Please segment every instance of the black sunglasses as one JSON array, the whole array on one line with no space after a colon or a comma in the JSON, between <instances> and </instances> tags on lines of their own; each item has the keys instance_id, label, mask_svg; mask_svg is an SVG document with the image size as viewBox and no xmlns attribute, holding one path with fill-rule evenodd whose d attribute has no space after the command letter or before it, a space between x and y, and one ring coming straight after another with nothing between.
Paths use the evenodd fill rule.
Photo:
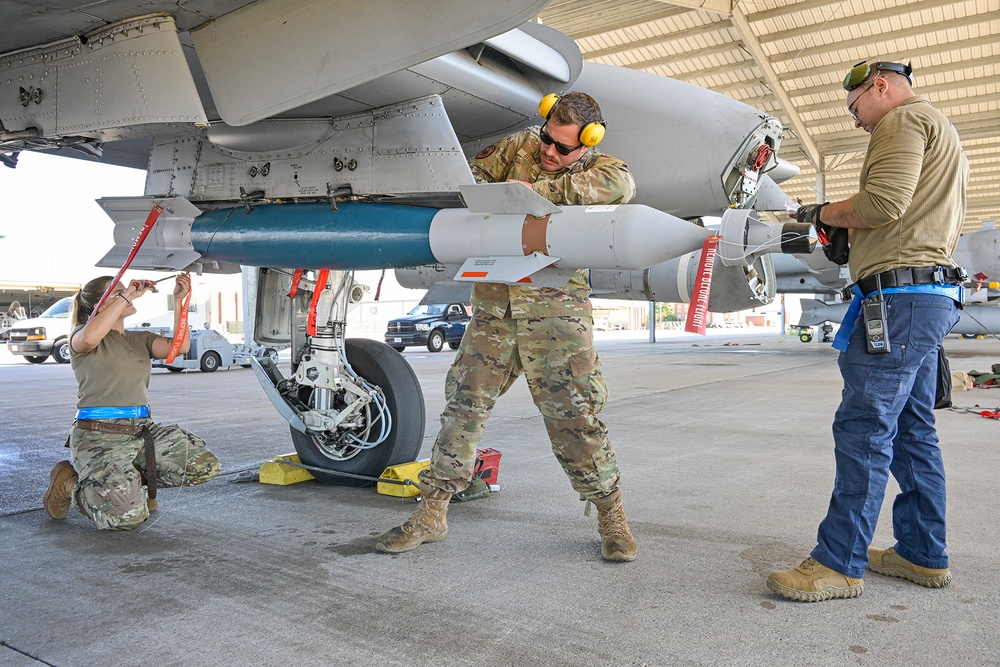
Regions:
<instances>
[{"instance_id":1,"label":"black sunglasses","mask_svg":"<svg viewBox=\"0 0 1000 667\"><path fill-rule=\"evenodd\" d=\"M582 143L573 148L554 140L550 135L545 132L544 125L540 130L540 138L543 143L547 145L554 145L558 153L564 156L566 156L584 146Z\"/></svg>"}]
</instances>

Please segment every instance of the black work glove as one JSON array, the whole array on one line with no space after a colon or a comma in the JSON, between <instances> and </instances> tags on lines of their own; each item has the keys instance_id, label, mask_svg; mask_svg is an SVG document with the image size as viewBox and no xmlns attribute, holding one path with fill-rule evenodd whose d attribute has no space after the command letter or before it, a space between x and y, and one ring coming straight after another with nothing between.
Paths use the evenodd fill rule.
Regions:
<instances>
[{"instance_id":1,"label":"black work glove","mask_svg":"<svg viewBox=\"0 0 1000 667\"><path fill-rule=\"evenodd\" d=\"M830 261L838 265L844 265L848 263L849 259L849 251L848 230L844 228L831 227L821 223L816 223L817 237L821 242L824 254Z\"/></svg>"},{"instance_id":2,"label":"black work glove","mask_svg":"<svg viewBox=\"0 0 1000 667\"><path fill-rule=\"evenodd\" d=\"M803 205L798 208L795 217L798 222L812 224L817 228L817 232L820 231L820 211L828 203Z\"/></svg>"},{"instance_id":3,"label":"black work glove","mask_svg":"<svg viewBox=\"0 0 1000 667\"><path fill-rule=\"evenodd\" d=\"M796 221L811 224L816 228L818 239L822 245L824 254L830 261L838 265L848 264L849 258L848 232L846 228L832 227L820 222L820 211L827 203L800 206L796 214Z\"/></svg>"}]
</instances>

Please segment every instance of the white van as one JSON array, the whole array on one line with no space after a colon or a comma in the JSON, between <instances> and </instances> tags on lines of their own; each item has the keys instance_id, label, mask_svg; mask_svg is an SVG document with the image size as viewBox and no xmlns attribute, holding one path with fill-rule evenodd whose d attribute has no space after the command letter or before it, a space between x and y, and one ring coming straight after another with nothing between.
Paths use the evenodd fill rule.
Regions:
<instances>
[{"instance_id":1,"label":"white van","mask_svg":"<svg viewBox=\"0 0 1000 667\"><path fill-rule=\"evenodd\" d=\"M65 364L70 361L69 335L71 330L70 315L73 297L67 297L58 301L36 318L18 321L9 332L8 349L12 354L21 355L29 362L41 364L51 355L56 362Z\"/></svg>"}]
</instances>

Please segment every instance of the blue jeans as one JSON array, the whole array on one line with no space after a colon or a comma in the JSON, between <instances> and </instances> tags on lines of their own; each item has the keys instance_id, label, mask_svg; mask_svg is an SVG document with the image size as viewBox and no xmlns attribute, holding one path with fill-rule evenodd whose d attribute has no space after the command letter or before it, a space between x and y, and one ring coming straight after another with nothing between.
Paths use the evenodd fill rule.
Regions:
<instances>
[{"instance_id":1,"label":"blue jeans","mask_svg":"<svg viewBox=\"0 0 1000 667\"><path fill-rule=\"evenodd\" d=\"M837 360L845 383L833 426L836 464L836 478L827 516L819 526L818 543L811 555L822 564L849 577L861 578L868 560L867 549L872 541L890 472L902 490L893 503L893 528L896 552L911 563L930 568L947 568L945 519L946 499L945 474L935 426L934 406L937 380L937 355L943 339L959 319L956 301L946 296L924 293L899 293L886 295L890 354L868 354L862 317L853 326L847 350Z\"/></svg>"}]
</instances>

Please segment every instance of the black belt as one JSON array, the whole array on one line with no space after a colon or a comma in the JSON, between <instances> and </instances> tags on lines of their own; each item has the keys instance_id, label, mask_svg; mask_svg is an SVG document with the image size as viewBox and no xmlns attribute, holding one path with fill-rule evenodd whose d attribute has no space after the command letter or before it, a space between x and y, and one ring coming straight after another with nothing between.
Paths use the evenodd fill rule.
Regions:
<instances>
[{"instance_id":1,"label":"black belt","mask_svg":"<svg viewBox=\"0 0 1000 667\"><path fill-rule=\"evenodd\" d=\"M863 295L874 292L878 289L930 284L947 284L956 285L968 281L968 276L964 268L935 266L931 267L916 267L893 269L861 279L857 283ZM852 286L844 290L845 300L849 300L853 294Z\"/></svg>"}]
</instances>

